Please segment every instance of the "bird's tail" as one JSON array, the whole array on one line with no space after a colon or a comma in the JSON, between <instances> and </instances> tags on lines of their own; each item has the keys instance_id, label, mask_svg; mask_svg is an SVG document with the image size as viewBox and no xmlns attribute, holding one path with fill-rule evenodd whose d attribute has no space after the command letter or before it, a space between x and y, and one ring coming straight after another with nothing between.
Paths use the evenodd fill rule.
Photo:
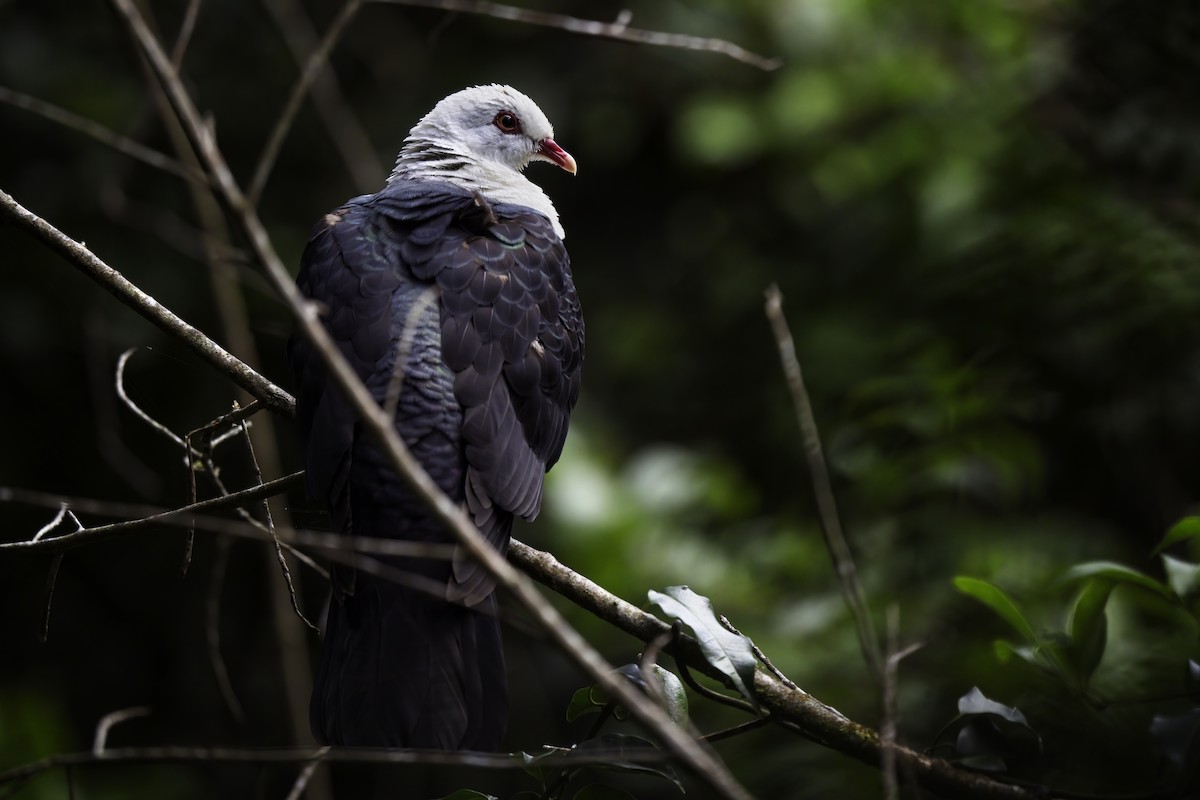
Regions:
<instances>
[{"instance_id":1,"label":"bird's tail","mask_svg":"<svg viewBox=\"0 0 1200 800\"><path fill-rule=\"evenodd\" d=\"M353 576L346 592L336 591L330 606L320 665L310 705L310 721L314 735L321 743L344 746L430 748L448 750L497 751L508 721L505 672L495 594L471 609L425 592L360 572Z\"/></svg>"}]
</instances>

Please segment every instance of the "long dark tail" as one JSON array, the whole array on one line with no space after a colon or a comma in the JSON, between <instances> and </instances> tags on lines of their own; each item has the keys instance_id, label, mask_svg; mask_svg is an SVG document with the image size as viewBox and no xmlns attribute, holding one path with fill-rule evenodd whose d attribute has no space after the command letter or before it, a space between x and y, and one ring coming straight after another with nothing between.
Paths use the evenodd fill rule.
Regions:
<instances>
[{"instance_id":1,"label":"long dark tail","mask_svg":"<svg viewBox=\"0 0 1200 800\"><path fill-rule=\"evenodd\" d=\"M310 721L314 736L324 744L345 746L426 748L487 751L498 751L507 723L507 690L495 594L472 609L362 572L353 577L352 595L335 592L329 612L318 675L311 700Z\"/></svg>"}]
</instances>

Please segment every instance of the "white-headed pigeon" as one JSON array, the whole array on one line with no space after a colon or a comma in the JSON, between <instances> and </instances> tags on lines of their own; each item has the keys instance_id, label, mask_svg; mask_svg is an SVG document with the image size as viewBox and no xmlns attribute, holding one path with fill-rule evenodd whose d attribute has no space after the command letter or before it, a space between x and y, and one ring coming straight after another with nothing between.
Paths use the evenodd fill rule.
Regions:
<instances>
[{"instance_id":1,"label":"white-headed pigeon","mask_svg":"<svg viewBox=\"0 0 1200 800\"><path fill-rule=\"evenodd\" d=\"M381 405L400 372L394 427L440 488L469 511L483 536L502 553L507 548L514 515L533 520L541 507L543 474L559 458L580 387L584 329L557 214L547 195L521 173L531 161L548 161L574 174L576 161L555 142L550 123L532 99L505 85L468 88L444 98L409 132L383 191L351 200L318 223L304 253L297 282L305 295L318 303L333 340ZM499 748L507 722L506 682L493 580L477 563L457 549L453 558L386 558L384 574L341 564L333 566L333 591L310 711L314 735L323 743L350 746L491 750ZM448 546L455 542L392 469L304 338L293 336L287 352L295 380L309 496L328 507L332 528L345 536L399 539ZM415 580L395 582L397 570Z\"/></svg>"}]
</instances>

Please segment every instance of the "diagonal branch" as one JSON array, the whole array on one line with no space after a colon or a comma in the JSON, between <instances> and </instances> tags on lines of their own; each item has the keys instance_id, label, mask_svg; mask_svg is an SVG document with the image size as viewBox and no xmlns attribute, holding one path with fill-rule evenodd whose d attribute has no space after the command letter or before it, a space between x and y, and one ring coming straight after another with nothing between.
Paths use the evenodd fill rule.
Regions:
<instances>
[{"instance_id":1,"label":"diagonal branch","mask_svg":"<svg viewBox=\"0 0 1200 800\"><path fill-rule=\"evenodd\" d=\"M864 659L877 682L882 682L884 669L879 643L864 592L850 548L841 525L831 481L814 415L795 350L794 341L782 309L782 295L777 286L773 285L766 291L766 313L774 333L796 413L827 547L839 579L844 597L854 617Z\"/></svg>"},{"instance_id":2,"label":"diagonal branch","mask_svg":"<svg viewBox=\"0 0 1200 800\"><path fill-rule=\"evenodd\" d=\"M767 671L756 670L755 689L761 706L769 711L773 722L795 725L801 733L831 748L877 768L881 765L882 747L878 733L851 720L803 690L795 688ZM537 550L514 539L510 545L509 558L528 575L591 614L641 641L650 642L670 631L672 627L655 616L612 594L586 577L571 570L549 553ZM922 787L942 797L966 800L1035 800L1045 793L1005 783L990 776L957 767L950 763L898 745L893 750L897 762L912 773ZM707 663L695 639L682 633L664 649L698 670L728 687L730 678Z\"/></svg>"},{"instance_id":3,"label":"diagonal branch","mask_svg":"<svg viewBox=\"0 0 1200 800\"><path fill-rule=\"evenodd\" d=\"M266 185L283 144L305 97L311 93L313 101L357 186L365 192L378 183L380 170L374 158L374 150L343 98L328 62L330 53L362 5L362 0L348 0L319 43L314 46L315 35L295 0L270 0L265 4L275 17L296 60L303 63L302 70L260 156L246 193L250 204L256 205Z\"/></svg>"},{"instance_id":4,"label":"diagonal branch","mask_svg":"<svg viewBox=\"0 0 1200 800\"><path fill-rule=\"evenodd\" d=\"M48 222L22 206L10 195L0 189L0 212L19 229L35 237L70 264L84 272L119 300L165 332L186 344L192 351L253 396L272 409L291 413L294 408L294 399L289 394L235 357L199 330L177 316L91 252L84 243L74 240Z\"/></svg>"},{"instance_id":5,"label":"diagonal branch","mask_svg":"<svg viewBox=\"0 0 1200 800\"><path fill-rule=\"evenodd\" d=\"M207 182L203 174L156 150L115 132L95 121L31 96L0 86L0 102L19 108L86 135L127 156L153 167L193 182L203 184Z\"/></svg>"}]
</instances>

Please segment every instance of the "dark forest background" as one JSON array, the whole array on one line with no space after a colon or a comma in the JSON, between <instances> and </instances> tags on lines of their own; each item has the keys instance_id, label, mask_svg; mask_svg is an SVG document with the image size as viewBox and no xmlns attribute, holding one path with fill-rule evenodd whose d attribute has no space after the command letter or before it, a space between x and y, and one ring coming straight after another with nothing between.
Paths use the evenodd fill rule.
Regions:
<instances>
[{"instance_id":1,"label":"dark forest background","mask_svg":"<svg viewBox=\"0 0 1200 800\"><path fill-rule=\"evenodd\" d=\"M767 285L780 285L830 463L844 523L874 612L899 607L901 643L924 643L900 668L901 738L919 750L931 744L970 687L1023 711L1045 748L1017 773L1082 792L1137 793L1172 784L1173 766L1195 757L1148 734L1153 717L1187 711L1186 662L1199 654L1189 585L1171 581L1154 549L1174 523L1197 510L1200 428L1200 6L1186 1L684 0L543 4L543 9L610 21L627 8L636 27L725 38L784 62L770 73L716 54L634 45L480 17L373 3L362 9L331 57L347 108L366 134L379 184L410 125L442 96L472 83L509 82L537 100L580 165L577 178L537 164L530 171L559 207L589 328L584 390L563 460L550 475L544 517L515 533L637 605L650 590L684 582L705 595L802 687L856 719L877 725L881 706L822 542L799 435L762 301ZM246 716L240 723L225 705L209 662L204 621L219 538L200 533L189 575L180 577L184 533L164 528L71 552L60 567L47 642L38 643L48 557L0 556L0 769L55 752L89 748L97 719L118 708L147 705L154 713L113 729L110 744L288 744L294 740L280 663L316 654L316 634L302 633L300 656L281 645L275 609L285 591L269 545L235 541L220 594L222 651ZM0 484L110 501L182 505L189 483L180 450L138 420L115 398L112 376L118 354L135 346L125 384L136 402L181 434L227 411L238 392L201 362L24 234L0 223ZM223 341L221 316L187 184L29 112L0 103L0 188L71 235L192 324ZM0 2L0 85L61 106L165 152L174 152L124 28L104 2ZM183 72L235 172L247 180L298 71L267 3L208 0L202 6ZM1036 631L1062 631L1078 583L1059 580L1073 565L1102 559L1137 569L1177 590L1174 604L1122 583L1107 604L1107 645L1086 693L993 642L1017 637L1000 615L955 589L955 576L981 577L1016 598ZM289 135L259 208L277 247L293 266L317 217L361 191L309 102ZM719 745L734 772L761 797L877 796L879 772L779 729L764 728ZM509 630L513 750L573 741L588 724L564 721L565 704L585 679L537 635ZM77 771L77 797L284 797L294 768L146 766ZM288 387L283 350L291 319L242 251L232 257L265 374ZM521 775L395 769L387 773L420 797L467 785L503 795L527 786ZM0 539L31 538L55 509L2 503ZM563 605L615 664L634 660L640 644ZM323 581L294 563L305 613L320 615ZM146 3L168 42L179 28L185 2ZM738 722L735 712L693 702L693 720L706 731ZM19 798L66 798L62 776L45 775L21 788ZM285 473L300 465L288 420L275 420ZM223 477L237 487L250 479L240 447L230 444ZM639 797L675 796L670 783L616 778ZM295 492L287 504L298 524L319 528L324 520ZM340 5L307 1L303 10L323 32ZM1188 564L1188 542L1169 551Z\"/></svg>"}]
</instances>

